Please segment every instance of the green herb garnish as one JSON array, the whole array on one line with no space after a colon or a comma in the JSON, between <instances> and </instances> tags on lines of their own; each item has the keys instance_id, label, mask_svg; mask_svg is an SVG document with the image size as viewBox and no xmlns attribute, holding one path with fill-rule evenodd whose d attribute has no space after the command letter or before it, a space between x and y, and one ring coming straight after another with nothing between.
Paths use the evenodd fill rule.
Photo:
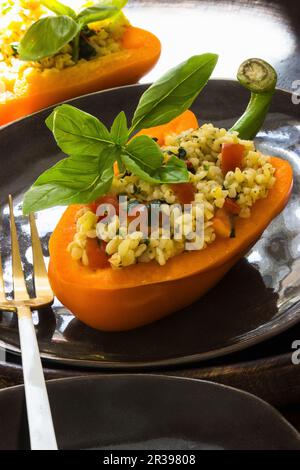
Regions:
<instances>
[{"instance_id":1,"label":"green herb garnish","mask_svg":"<svg viewBox=\"0 0 300 470\"><path fill-rule=\"evenodd\" d=\"M47 119L46 123L61 150L69 156L42 174L24 196L23 209L25 214L58 205L65 205L91 202L109 191L113 177L113 166L116 161L121 172L126 170L151 184L168 183L181 183L189 181L189 175L185 162L173 155L165 164L162 151L157 143L150 137L143 135L130 139L134 131L165 123L188 109L207 82L216 65L218 56L214 54L205 54L192 57L170 71L148 89L141 98L129 129L125 115L122 111L116 118L110 130L95 117L66 104L57 107Z\"/></svg>"},{"instance_id":2,"label":"green herb garnish","mask_svg":"<svg viewBox=\"0 0 300 470\"><path fill-rule=\"evenodd\" d=\"M179 147L178 152L178 158L183 159L183 161L186 157L187 153L186 151L183 147Z\"/></svg>"},{"instance_id":3,"label":"green herb garnish","mask_svg":"<svg viewBox=\"0 0 300 470\"><path fill-rule=\"evenodd\" d=\"M202 89L203 89L216 65L218 58L216 54L206 53L207 54L193 56L185 62L172 69L151 86L142 96L133 118L131 131L165 124L189 108Z\"/></svg>"},{"instance_id":4,"label":"green herb garnish","mask_svg":"<svg viewBox=\"0 0 300 470\"><path fill-rule=\"evenodd\" d=\"M276 72L272 66L266 62L260 59L247 59L239 68L237 76L240 83L246 88L251 91L251 97L245 113L240 118L231 129L231 131L238 131L240 139L252 140L256 135L262 126L269 109L276 85L277 81L277 76Z\"/></svg>"},{"instance_id":5,"label":"green herb garnish","mask_svg":"<svg viewBox=\"0 0 300 470\"><path fill-rule=\"evenodd\" d=\"M16 56L18 55L18 50L19 44L18 42L14 42L10 44L10 46L13 52L13 55Z\"/></svg>"},{"instance_id":6,"label":"green herb garnish","mask_svg":"<svg viewBox=\"0 0 300 470\"><path fill-rule=\"evenodd\" d=\"M73 9L63 4L56 0L42 0L41 3L57 15L43 18L34 23L28 30L22 39L18 49L18 53L21 60L28 61L37 61L56 54L65 46L72 41L73 49L73 59L76 63L80 56L80 47L84 46L80 40L81 34L85 29L87 24L113 17L120 12L127 2L127 0L102 0L101 4L97 4L83 10L77 15ZM83 52L89 58L94 55L90 46L88 53L87 46Z\"/></svg>"},{"instance_id":7,"label":"green herb garnish","mask_svg":"<svg viewBox=\"0 0 300 470\"><path fill-rule=\"evenodd\" d=\"M88 60L96 56L97 54L96 50L89 42L87 37L81 32L79 40L79 57L82 59Z\"/></svg>"}]
</instances>

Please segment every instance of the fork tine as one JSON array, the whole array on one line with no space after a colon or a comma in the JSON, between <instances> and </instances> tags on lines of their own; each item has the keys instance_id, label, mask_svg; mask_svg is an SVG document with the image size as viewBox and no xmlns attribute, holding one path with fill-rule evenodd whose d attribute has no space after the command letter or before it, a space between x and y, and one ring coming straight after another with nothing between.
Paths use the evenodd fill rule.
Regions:
<instances>
[{"instance_id":1,"label":"fork tine","mask_svg":"<svg viewBox=\"0 0 300 470\"><path fill-rule=\"evenodd\" d=\"M31 232L32 245L33 257L34 280L36 295L37 297L44 296L53 296L52 290L49 283L48 276L43 255L41 244L36 225L34 214L30 214L29 217Z\"/></svg>"},{"instance_id":2,"label":"fork tine","mask_svg":"<svg viewBox=\"0 0 300 470\"><path fill-rule=\"evenodd\" d=\"M11 233L12 262L13 285L14 287L14 300L24 300L29 299L29 297L24 277L19 248L17 233L14 215L13 210L13 202L12 197L10 194L9 197L10 223Z\"/></svg>"}]
</instances>

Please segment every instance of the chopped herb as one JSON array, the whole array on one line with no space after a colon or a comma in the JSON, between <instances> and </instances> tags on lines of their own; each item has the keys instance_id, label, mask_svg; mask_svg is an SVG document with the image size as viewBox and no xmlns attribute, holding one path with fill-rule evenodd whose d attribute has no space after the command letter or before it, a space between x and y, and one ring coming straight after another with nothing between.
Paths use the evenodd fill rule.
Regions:
<instances>
[{"instance_id":1,"label":"chopped herb","mask_svg":"<svg viewBox=\"0 0 300 470\"><path fill-rule=\"evenodd\" d=\"M135 184L134 185L134 193L136 194L140 194L141 192L141 191L140 187Z\"/></svg>"},{"instance_id":2,"label":"chopped herb","mask_svg":"<svg viewBox=\"0 0 300 470\"><path fill-rule=\"evenodd\" d=\"M203 167L205 171L209 171L210 166L207 164L203 164Z\"/></svg>"},{"instance_id":3,"label":"chopped herb","mask_svg":"<svg viewBox=\"0 0 300 470\"><path fill-rule=\"evenodd\" d=\"M14 42L10 44L10 48L11 47L13 52L13 56L17 56L18 54L18 50L19 44L18 42Z\"/></svg>"},{"instance_id":4,"label":"chopped herb","mask_svg":"<svg viewBox=\"0 0 300 470\"><path fill-rule=\"evenodd\" d=\"M186 164L187 168L190 173L195 174L196 172L196 171L191 161L187 160L186 159Z\"/></svg>"},{"instance_id":5,"label":"chopped herb","mask_svg":"<svg viewBox=\"0 0 300 470\"><path fill-rule=\"evenodd\" d=\"M96 35L96 32L88 27L89 26L86 26L82 29L81 34L83 35L87 38L88 38L92 37Z\"/></svg>"},{"instance_id":6,"label":"chopped herb","mask_svg":"<svg viewBox=\"0 0 300 470\"><path fill-rule=\"evenodd\" d=\"M180 147L179 146L178 153L178 158L182 159L186 159L185 158L187 154L186 150L184 148Z\"/></svg>"},{"instance_id":7,"label":"chopped herb","mask_svg":"<svg viewBox=\"0 0 300 470\"><path fill-rule=\"evenodd\" d=\"M88 40L85 36L81 34L79 40L79 59L84 59L88 60L96 56L98 54L97 53L94 47L90 44Z\"/></svg>"},{"instance_id":8,"label":"chopped herb","mask_svg":"<svg viewBox=\"0 0 300 470\"><path fill-rule=\"evenodd\" d=\"M156 142L158 142L158 138L156 137L152 137L152 141L153 140Z\"/></svg>"}]
</instances>

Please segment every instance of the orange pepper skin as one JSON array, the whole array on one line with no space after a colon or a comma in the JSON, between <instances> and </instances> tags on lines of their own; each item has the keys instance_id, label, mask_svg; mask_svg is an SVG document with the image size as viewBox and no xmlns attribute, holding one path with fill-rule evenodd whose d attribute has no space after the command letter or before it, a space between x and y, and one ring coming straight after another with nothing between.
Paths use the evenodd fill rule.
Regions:
<instances>
[{"instance_id":1,"label":"orange pepper skin","mask_svg":"<svg viewBox=\"0 0 300 470\"><path fill-rule=\"evenodd\" d=\"M7 101L0 104L0 126L37 111L60 102L85 94L94 92L108 88L136 83L140 78L153 68L159 58L161 50L161 44L157 37L145 30L129 26L125 31L122 41L123 49L119 52L70 67L58 72L46 70L28 77Z\"/></svg>"},{"instance_id":2,"label":"orange pepper skin","mask_svg":"<svg viewBox=\"0 0 300 470\"><path fill-rule=\"evenodd\" d=\"M153 138L157 138L157 143L161 146L165 144L165 139L168 135L173 133L178 134L186 130L192 129L193 131L199 127L197 119L193 112L186 110L186 111L171 121L167 124L146 129L139 131L135 136L142 135L147 135Z\"/></svg>"},{"instance_id":3,"label":"orange pepper skin","mask_svg":"<svg viewBox=\"0 0 300 470\"><path fill-rule=\"evenodd\" d=\"M225 274L250 248L257 240L270 222L284 207L288 200L292 187L292 168L287 161L272 156L271 161L276 170L276 181L267 198L257 201L252 208L250 219L237 218L235 222L235 238L218 238L203 250L183 253L170 259L163 267L154 262L138 264L118 270L109 268L92 270L71 259L66 247L72 240L76 230L76 215L81 205L74 205L67 208L50 239L50 255L49 276L51 284L56 296L80 320L91 327L106 331L119 331L133 329L157 320L192 303L215 285ZM157 135L166 135L174 130L174 122L161 126ZM177 125L183 130L190 127L190 119L185 126L185 113L177 119Z\"/></svg>"},{"instance_id":4,"label":"orange pepper skin","mask_svg":"<svg viewBox=\"0 0 300 470\"><path fill-rule=\"evenodd\" d=\"M232 226L229 214L227 212L225 209L218 209L213 220L213 227L217 236L224 238L229 238L231 234L232 230Z\"/></svg>"}]
</instances>

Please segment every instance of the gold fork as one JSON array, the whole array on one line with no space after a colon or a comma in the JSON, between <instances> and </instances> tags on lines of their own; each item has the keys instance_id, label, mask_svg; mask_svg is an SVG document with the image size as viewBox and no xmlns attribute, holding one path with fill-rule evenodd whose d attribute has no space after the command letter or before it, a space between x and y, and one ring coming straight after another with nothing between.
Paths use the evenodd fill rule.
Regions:
<instances>
[{"instance_id":1,"label":"gold fork","mask_svg":"<svg viewBox=\"0 0 300 470\"><path fill-rule=\"evenodd\" d=\"M14 299L10 300L6 298L4 285L1 255L0 251L0 309L17 312L22 362L30 440L32 450L56 450L57 446L49 402L45 382L31 310L40 307L52 304L53 300L53 294L49 282L34 216L30 214L29 219L30 223L33 258L33 274L35 289L35 297L31 299L28 293L24 277L21 260L13 208L13 200L9 195L10 226L11 232L12 268L14 295Z\"/></svg>"}]
</instances>

